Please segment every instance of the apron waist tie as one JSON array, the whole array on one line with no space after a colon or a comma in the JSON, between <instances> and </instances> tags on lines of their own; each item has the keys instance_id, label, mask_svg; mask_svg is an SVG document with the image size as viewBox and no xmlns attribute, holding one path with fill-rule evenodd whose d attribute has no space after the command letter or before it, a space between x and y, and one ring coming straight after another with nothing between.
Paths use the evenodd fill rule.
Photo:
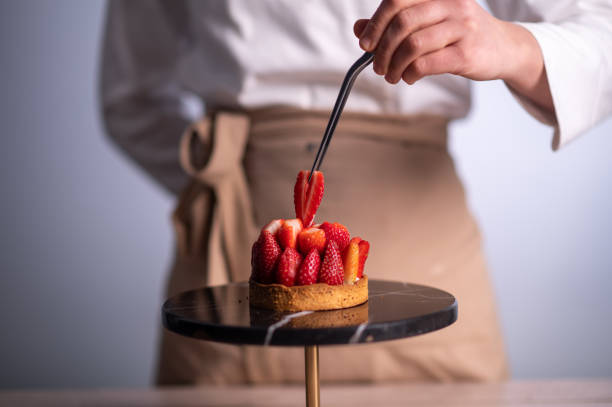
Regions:
<instances>
[{"instance_id":1,"label":"apron waist tie","mask_svg":"<svg viewBox=\"0 0 612 407\"><path fill-rule=\"evenodd\" d=\"M173 215L173 222L177 236L178 252L180 256L200 258L205 260L207 275L205 279L207 285L218 285L233 281L247 280L250 272L250 249L256 234L252 213L252 206L242 162L249 135L249 118L245 114L221 112L212 117L207 117L193 124L182 136L179 152L181 165L192 178L191 184L185 190ZM202 158L202 153L208 156Z\"/></svg>"}]
</instances>

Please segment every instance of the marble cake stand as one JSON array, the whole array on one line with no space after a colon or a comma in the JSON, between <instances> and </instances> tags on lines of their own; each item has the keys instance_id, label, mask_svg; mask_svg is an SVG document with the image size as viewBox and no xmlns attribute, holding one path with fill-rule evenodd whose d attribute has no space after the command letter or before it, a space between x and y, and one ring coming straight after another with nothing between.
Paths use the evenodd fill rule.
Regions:
<instances>
[{"instance_id":1,"label":"marble cake stand","mask_svg":"<svg viewBox=\"0 0 612 407\"><path fill-rule=\"evenodd\" d=\"M426 286L391 281L369 280L369 302L350 308L331 311L283 313L249 307L248 298L248 283L238 283L187 291L167 300L162 307L162 317L164 326L171 331L191 338L244 345L305 346L305 369L306 403L308 407L320 406L319 386L318 346L323 345L367 343L391 340L424 334L448 326L457 320L457 303L454 296L444 291Z\"/></svg>"}]
</instances>

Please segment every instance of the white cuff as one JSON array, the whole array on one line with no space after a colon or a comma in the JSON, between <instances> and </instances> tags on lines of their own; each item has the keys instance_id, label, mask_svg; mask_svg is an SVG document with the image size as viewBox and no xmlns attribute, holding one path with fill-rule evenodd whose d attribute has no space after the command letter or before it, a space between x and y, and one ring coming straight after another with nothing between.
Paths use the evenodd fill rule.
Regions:
<instances>
[{"instance_id":1,"label":"white cuff","mask_svg":"<svg viewBox=\"0 0 612 407\"><path fill-rule=\"evenodd\" d=\"M535 118L544 123L554 127L552 146L553 150L557 150L590 128L606 115L605 111L609 110L605 102L601 105L603 81L607 67L597 43L592 41L593 33L574 23L560 25L544 22L538 23L517 23L529 30L539 43L542 52L549 85L555 109L555 116L539 107L526 98L511 90L521 105Z\"/></svg>"}]
</instances>

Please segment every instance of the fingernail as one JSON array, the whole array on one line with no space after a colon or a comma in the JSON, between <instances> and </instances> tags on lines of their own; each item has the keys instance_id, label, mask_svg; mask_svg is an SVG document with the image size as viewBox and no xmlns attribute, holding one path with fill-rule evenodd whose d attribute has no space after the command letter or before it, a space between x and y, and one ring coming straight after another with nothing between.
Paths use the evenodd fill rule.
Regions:
<instances>
[{"instance_id":1,"label":"fingernail","mask_svg":"<svg viewBox=\"0 0 612 407\"><path fill-rule=\"evenodd\" d=\"M369 38L362 38L360 41L360 45L363 50L369 50L369 48L371 44L371 42Z\"/></svg>"},{"instance_id":2,"label":"fingernail","mask_svg":"<svg viewBox=\"0 0 612 407\"><path fill-rule=\"evenodd\" d=\"M376 64L374 64L373 68L375 73L379 75L382 75L382 71L380 67Z\"/></svg>"}]
</instances>

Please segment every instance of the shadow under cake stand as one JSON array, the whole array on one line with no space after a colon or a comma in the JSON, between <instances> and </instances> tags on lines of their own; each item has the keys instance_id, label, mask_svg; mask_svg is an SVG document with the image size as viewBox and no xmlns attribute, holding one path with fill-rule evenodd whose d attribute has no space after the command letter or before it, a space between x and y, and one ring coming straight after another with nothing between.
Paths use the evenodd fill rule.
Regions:
<instances>
[{"instance_id":1,"label":"shadow under cake stand","mask_svg":"<svg viewBox=\"0 0 612 407\"><path fill-rule=\"evenodd\" d=\"M169 299L162 306L163 325L170 331L192 338L242 345L305 346L305 369L306 403L307 407L319 407L319 386L318 346L377 342L416 336L450 326L457 318L457 302L453 295L432 287L392 281L369 280L369 301L356 307L330 311L305 311L290 313L283 313L251 307L248 300L249 291L247 282L202 288L185 292Z\"/></svg>"}]
</instances>

